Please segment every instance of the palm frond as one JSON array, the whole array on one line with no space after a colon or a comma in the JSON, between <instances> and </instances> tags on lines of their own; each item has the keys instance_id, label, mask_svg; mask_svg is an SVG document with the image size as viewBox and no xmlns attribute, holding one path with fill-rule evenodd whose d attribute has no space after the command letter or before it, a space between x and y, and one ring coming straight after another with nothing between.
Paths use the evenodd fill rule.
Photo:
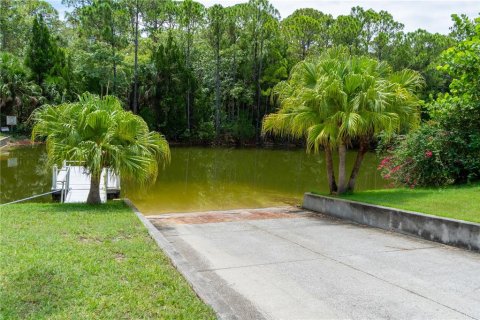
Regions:
<instances>
[{"instance_id":1,"label":"palm frond","mask_svg":"<svg viewBox=\"0 0 480 320\"><path fill-rule=\"evenodd\" d=\"M78 102L56 106L45 106L37 110L33 116L35 123L32 132L32 139L46 139L49 164L60 164L62 160L74 160L83 162L85 167L92 173L97 175L107 166L127 179L143 184L155 181L158 173L158 166L167 164L170 160L170 149L165 137L156 132L149 132L148 127L142 118L131 113L124 111L119 100L111 96L100 98L91 94L80 95Z\"/></svg>"},{"instance_id":2,"label":"palm frond","mask_svg":"<svg viewBox=\"0 0 480 320\"><path fill-rule=\"evenodd\" d=\"M280 105L278 111L265 117L262 126L263 132L283 136L301 137L305 135L307 142L307 151L319 152L321 146L333 147L341 143L348 143L356 139L368 140L381 133L389 135L402 129L414 127L418 123L419 115L418 108L421 102L414 93L424 84L423 78L416 72L409 69L394 73L388 64L363 56L353 56L344 48L337 48L326 51L318 57L298 64L293 68L289 79L279 84L275 89Z\"/></svg>"}]
</instances>

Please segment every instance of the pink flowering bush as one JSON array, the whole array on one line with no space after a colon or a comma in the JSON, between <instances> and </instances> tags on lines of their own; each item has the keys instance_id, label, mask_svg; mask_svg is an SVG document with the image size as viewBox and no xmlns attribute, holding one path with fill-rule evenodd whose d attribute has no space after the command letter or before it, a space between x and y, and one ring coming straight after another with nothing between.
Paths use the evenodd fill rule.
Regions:
<instances>
[{"instance_id":1,"label":"pink flowering bush","mask_svg":"<svg viewBox=\"0 0 480 320\"><path fill-rule=\"evenodd\" d=\"M394 145L390 145L382 152L387 155L381 160L378 168L384 178L390 180L397 186L402 185L414 188L417 186L441 186L459 182L462 175L462 169L465 164L459 152L462 144L453 133L445 130L434 123L426 123L417 130L406 136L397 138Z\"/></svg>"}]
</instances>

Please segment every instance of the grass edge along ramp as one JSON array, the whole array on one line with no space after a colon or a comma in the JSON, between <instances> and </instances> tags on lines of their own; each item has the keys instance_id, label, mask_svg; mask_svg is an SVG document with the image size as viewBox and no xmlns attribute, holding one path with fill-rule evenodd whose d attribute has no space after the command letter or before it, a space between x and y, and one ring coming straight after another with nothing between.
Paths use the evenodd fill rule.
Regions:
<instances>
[{"instance_id":1,"label":"grass edge along ramp","mask_svg":"<svg viewBox=\"0 0 480 320\"><path fill-rule=\"evenodd\" d=\"M409 189L405 188L364 191L342 196L341 198L344 199L368 203L423 213L449 218L467 221L471 222L480 223L480 183L474 184L453 186L442 188L427 188Z\"/></svg>"},{"instance_id":2,"label":"grass edge along ramp","mask_svg":"<svg viewBox=\"0 0 480 320\"><path fill-rule=\"evenodd\" d=\"M19 204L0 207L0 319L189 319L216 319L213 310L198 298L185 280L156 245L134 213L123 202L116 201L98 206L80 204Z\"/></svg>"}]
</instances>

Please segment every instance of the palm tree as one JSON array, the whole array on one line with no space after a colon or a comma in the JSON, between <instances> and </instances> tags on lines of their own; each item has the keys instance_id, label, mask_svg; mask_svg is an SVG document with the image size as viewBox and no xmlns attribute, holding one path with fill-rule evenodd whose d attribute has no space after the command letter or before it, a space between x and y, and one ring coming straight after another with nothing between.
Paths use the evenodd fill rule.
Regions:
<instances>
[{"instance_id":1,"label":"palm tree","mask_svg":"<svg viewBox=\"0 0 480 320\"><path fill-rule=\"evenodd\" d=\"M114 173L122 175L122 179L135 181L141 184L145 184L155 181L157 176L159 163L167 163L170 159L169 145L163 136L155 132L149 132L147 125L142 118L124 110L116 97L108 96L102 98L89 94L85 94L80 97L78 102L52 106L48 105L38 109L33 115L35 123L32 134L32 139L46 137L46 142L49 164L59 164L64 160L81 161L91 175L91 185L87 203L96 204L101 203L99 188L101 173L103 168L110 168Z\"/></svg>"},{"instance_id":2,"label":"palm tree","mask_svg":"<svg viewBox=\"0 0 480 320\"><path fill-rule=\"evenodd\" d=\"M297 64L293 69L290 78L274 87L280 104L279 111L264 118L263 133L270 133L281 136L306 137L308 151L312 150L316 153L323 147L325 152L327 171L330 193L340 194L354 190L355 181L365 154L372 139L382 133L387 137L398 131L416 126L419 120L419 108L420 101L414 93L423 85L423 79L417 72L407 69L394 73L388 64L363 56L354 56L342 47L329 50L322 55ZM348 183L346 173L346 151L354 142L360 146ZM332 154L333 149L338 149L339 158L338 185L335 178Z\"/></svg>"}]
</instances>

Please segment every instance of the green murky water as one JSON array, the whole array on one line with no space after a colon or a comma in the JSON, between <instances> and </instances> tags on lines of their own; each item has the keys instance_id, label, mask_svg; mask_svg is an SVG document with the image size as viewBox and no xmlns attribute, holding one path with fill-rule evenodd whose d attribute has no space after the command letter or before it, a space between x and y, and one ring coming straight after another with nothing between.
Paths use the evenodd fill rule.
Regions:
<instances>
[{"instance_id":1,"label":"green murky water","mask_svg":"<svg viewBox=\"0 0 480 320\"><path fill-rule=\"evenodd\" d=\"M6 150L3 148L0 152L0 203L4 203L28 197L50 191L51 185L51 168L46 168L46 154L43 146L36 146L32 147L22 147ZM38 198L34 201L48 201L52 198L47 196L46 197Z\"/></svg>"},{"instance_id":2,"label":"green murky water","mask_svg":"<svg viewBox=\"0 0 480 320\"><path fill-rule=\"evenodd\" d=\"M143 213L149 214L244 208L265 207L300 203L303 193L309 191L328 192L323 155L308 155L302 150L227 149L199 148L172 148L172 162L160 175L155 185L146 190L140 190L132 185L122 184L123 195L128 196ZM51 182L51 169L45 167L46 154L42 146L11 149L8 155L1 155L0 173L1 191L0 199L2 203L49 191ZM386 185L377 171L378 160L374 154L368 154L357 181L357 190L381 188ZM348 153L348 163L352 165L355 153ZM44 197L44 201L48 201L50 197Z\"/></svg>"}]
</instances>

